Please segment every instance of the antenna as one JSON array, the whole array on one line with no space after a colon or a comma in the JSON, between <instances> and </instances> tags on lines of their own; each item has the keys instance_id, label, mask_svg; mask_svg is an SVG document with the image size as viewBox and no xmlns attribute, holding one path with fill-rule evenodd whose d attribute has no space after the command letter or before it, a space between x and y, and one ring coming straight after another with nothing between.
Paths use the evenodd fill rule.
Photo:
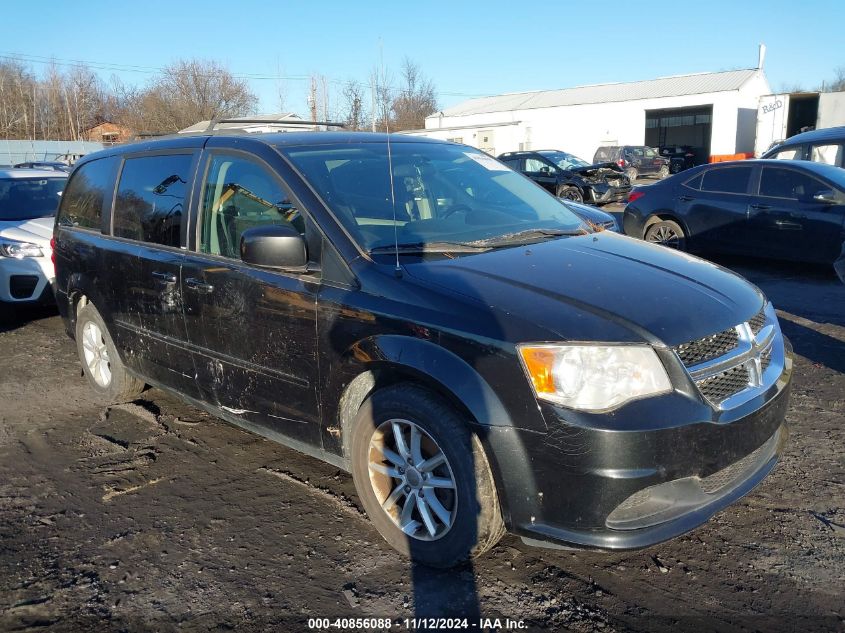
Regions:
<instances>
[{"instance_id":1,"label":"antenna","mask_svg":"<svg viewBox=\"0 0 845 633\"><path fill-rule=\"evenodd\" d=\"M386 117L385 122L387 143L388 163L391 200L393 217L395 256L395 267L394 271L397 277L401 277L401 268L399 263L398 234L395 194L390 138L389 125Z\"/></svg>"},{"instance_id":2,"label":"antenna","mask_svg":"<svg viewBox=\"0 0 845 633\"><path fill-rule=\"evenodd\" d=\"M384 113L385 119L385 124L389 175L391 202L393 217L395 260L395 264L394 273L396 277L401 278L402 272L399 261L398 238L398 233L394 182L389 125L389 112L386 108ZM383 82L385 79L383 56L383 50L380 38L380 60L382 79Z\"/></svg>"}]
</instances>

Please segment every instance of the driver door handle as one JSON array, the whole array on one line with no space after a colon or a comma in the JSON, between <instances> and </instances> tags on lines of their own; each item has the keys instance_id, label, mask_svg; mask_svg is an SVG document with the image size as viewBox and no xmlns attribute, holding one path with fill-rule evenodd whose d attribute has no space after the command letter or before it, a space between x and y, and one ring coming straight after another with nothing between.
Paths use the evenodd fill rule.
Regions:
<instances>
[{"instance_id":1,"label":"driver door handle","mask_svg":"<svg viewBox=\"0 0 845 633\"><path fill-rule=\"evenodd\" d=\"M188 278L184 281L187 287L198 292L209 293L213 292L214 286L206 283L201 280L194 278Z\"/></svg>"},{"instance_id":2,"label":"driver door handle","mask_svg":"<svg viewBox=\"0 0 845 633\"><path fill-rule=\"evenodd\" d=\"M771 206L765 204L755 203L750 205L750 208L757 210L767 210L771 208Z\"/></svg>"},{"instance_id":3,"label":"driver door handle","mask_svg":"<svg viewBox=\"0 0 845 633\"><path fill-rule=\"evenodd\" d=\"M679 197L679 200L683 202L686 202L694 200L694 198L689 196L683 195Z\"/></svg>"},{"instance_id":4,"label":"driver door handle","mask_svg":"<svg viewBox=\"0 0 845 633\"><path fill-rule=\"evenodd\" d=\"M158 271L153 271L152 274L153 277L165 283L176 283L177 279L176 275L173 273Z\"/></svg>"}]
</instances>

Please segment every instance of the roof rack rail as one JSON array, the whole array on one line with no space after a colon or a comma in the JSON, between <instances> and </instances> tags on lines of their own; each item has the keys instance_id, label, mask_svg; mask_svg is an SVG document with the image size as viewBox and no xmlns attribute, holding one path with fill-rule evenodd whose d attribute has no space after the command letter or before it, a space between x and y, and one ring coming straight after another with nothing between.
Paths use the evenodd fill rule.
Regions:
<instances>
[{"instance_id":1,"label":"roof rack rail","mask_svg":"<svg viewBox=\"0 0 845 633\"><path fill-rule=\"evenodd\" d=\"M313 126L320 126L346 128L345 124L336 122L318 121L311 121L299 119L280 119L276 120L235 118L237 119L212 119L204 132L213 132L216 126L220 124L227 123L261 124L270 125L290 125Z\"/></svg>"}]
</instances>

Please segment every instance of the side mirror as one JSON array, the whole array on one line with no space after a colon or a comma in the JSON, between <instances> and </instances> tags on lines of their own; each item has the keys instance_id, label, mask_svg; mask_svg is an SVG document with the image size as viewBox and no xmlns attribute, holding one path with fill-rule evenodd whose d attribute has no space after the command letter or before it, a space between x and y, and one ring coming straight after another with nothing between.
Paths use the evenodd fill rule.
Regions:
<instances>
[{"instance_id":1,"label":"side mirror","mask_svg":"<svg viewBox=\"0 0 845 633\"><path fill-rule=\"evenodd\" d=\"M241 260L247 263L262 267L296 271L305 271L308 262L306 244L303 238L295 228L286 224L270 224L245 230L241 236L240 247Z\"/></svg>"},{"instance_id":2,"label":"side mirror","mask_svg":"<svg viewBox=\"0 0 845 633\"><path fill-rule=\"evenodd\" d=\"M826 204L836 204L837 202L836 196L834 191L829 189L826 189L817 191L812 197L812 201L819 202Z\"/></svg>"}]
</instances>

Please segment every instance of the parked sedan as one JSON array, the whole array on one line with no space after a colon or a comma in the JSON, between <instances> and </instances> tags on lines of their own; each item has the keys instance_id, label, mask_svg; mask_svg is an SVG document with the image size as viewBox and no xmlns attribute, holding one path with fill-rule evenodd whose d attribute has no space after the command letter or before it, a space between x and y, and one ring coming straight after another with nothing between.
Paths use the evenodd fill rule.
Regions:
<instances>
[{"instance_id":1,"label":"parked sedan","mask_svg":"<svg viewBox=\"0 0 845 633\"><path fill-rule=\"evenodd\" d=\"M32 169L0 169L0 309L10 304L42 301L53 302L51 285L54 277L50 243L56 210L68 175L58 171L44 171Z\"/></svg>"},{"instance_id":2,"label":"parked sedan","mask_svg":"<svg viewBox=\"0 0 845 633\"><path fill-rule=\"evenodd\" d=\"M58 161L31 161L15 164L14 168L30 169L49 170L60 171L69 173L72 169L68 164Z\"/></svg>"},{"instance_id":3,"label":"parked sedan","mask_svg":"<svg viewBox=\"0 0 845 633\"><path fill-rule=\"evenodd\" d=\"M558 197L578 203L585 202L598 205L625 200L631 189L631 183L618 165L611 163L591 164L571 154L557 150L539 150L535 151L509 152L497 157L503 162L516 171L520 172Z\"/></svg>"},{"instance_id":4,"label":"parked sedan","mask_svg":"<svg viewBox=\"0 0 845 633\"><path fill-rule=\"evenodd\" d=\"M803 161L747 160L700 166L651 185L633 189L623 215L624 232L628 235L681 249L727 252L807 262L833 263L841 253L844 239L843 222L845 215L845 170L828 165Z\"/></svg>"}]
</instances>

